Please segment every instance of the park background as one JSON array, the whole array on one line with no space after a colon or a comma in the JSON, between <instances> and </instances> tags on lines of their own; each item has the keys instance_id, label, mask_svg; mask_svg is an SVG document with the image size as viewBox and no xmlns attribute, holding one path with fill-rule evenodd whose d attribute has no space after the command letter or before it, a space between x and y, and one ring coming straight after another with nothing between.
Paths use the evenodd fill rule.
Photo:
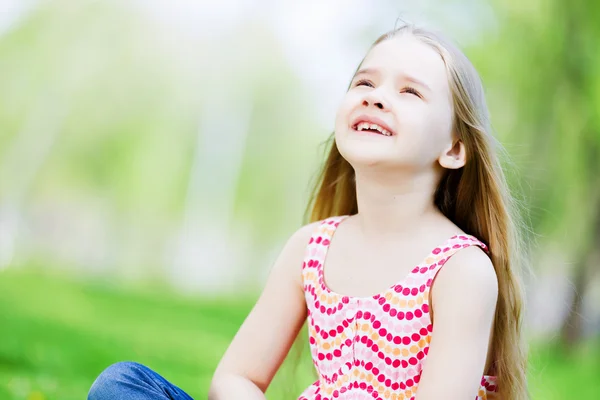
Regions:
<instances>
[{"instance_id":1,"label":"park background","mask_svg":"<svg viewBox=\"0 0 600 400\"><path fill-rule=\"evenodd\" d=\"M486 88L495 133L510 157L502 159L530 226L532 273L526 275L528 306L525 331L531 348L529 379L533 399L600 399L600 3L589 0L447 0L443 1L283 0L0 0L0 399L83 399L95 377L109 364L130 359L151 366L199 400L206 397L211 375L222 353L256 299L275 258L287 238L304 222L304 208L325 150L322 145L332 130L335 112L353 72L373 40L402 19L443 30L462 47L480 72ZM267 393L270 399L291 399L313 380L307 350L295 369L288 359Z\"/></svg>"}]
</instances>

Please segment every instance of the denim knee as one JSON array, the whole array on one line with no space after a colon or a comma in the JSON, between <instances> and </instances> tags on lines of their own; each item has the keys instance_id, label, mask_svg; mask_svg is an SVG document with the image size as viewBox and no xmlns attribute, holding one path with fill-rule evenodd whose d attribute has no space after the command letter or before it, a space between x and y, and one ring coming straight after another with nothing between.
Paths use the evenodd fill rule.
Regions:
<instances>
[{"instance_id":1,"label":"denim knee","mask_svg":"<svg viewBox=\"0 0 600 400\"><path fill-rule=\"evenodd\" d=\"M118 396L124 385L131 381L134 376L135 378L137 372L144 368L142 365L134 362L118 362L107 367L96 379L92 385L88 394L88 400L104 400L121 398Z\"/></svg>"}]
</instances>

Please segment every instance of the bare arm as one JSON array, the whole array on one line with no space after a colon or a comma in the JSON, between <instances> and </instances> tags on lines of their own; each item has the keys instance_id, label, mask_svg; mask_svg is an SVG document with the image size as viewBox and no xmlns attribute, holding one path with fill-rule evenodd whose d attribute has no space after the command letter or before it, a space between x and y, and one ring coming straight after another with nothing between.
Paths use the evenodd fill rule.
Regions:
<instances>
[{"instance_id":1,"label":"bare arm","mask_svg":"<svg viewBox=\"0 0 600 400\"><path fill-rule=\"evenodd\" d=\"M492 263L485 253L480 248L470 247L455 254L440 271L434 282L432 292L435 321L428 356L424 364L421 378L417 392L416 400L435 400L443 398L449 400L470 400L476 396L484 371L498 294L498 282Z\"/></svg>"},{"instance_id":2,"label":"bare arm","mask_svg":"<svg viewBox=\"0 0 600 400\"><path fill-rule=\"evenodd\" d=\"M274 265L260 297L235 336L220 362L214 374L209 392L209 400L265 400L264 393L287 354L306 318L306 309L301 274L302 262L310 236L316 227L313 223L300 229L289 239Z\"/></svg>"}]
</instances>

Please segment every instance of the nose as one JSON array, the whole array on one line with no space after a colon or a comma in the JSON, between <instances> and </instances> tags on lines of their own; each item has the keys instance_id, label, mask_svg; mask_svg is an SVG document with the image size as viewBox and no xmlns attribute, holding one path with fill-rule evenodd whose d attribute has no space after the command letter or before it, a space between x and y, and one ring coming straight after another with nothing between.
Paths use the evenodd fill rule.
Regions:
<instances>
[{"instance_id":1,"label":"nose","mask_svg":"<svg viewBox=\"0 0 600 400\"><path fill-rule=\"evenodd\" d=\"M389 106L387 102L383 97L382 94L375 91L371 91L363 97L362 106L367 108L371 107L375 107L381 110L388 110Z\"/></svg>"}]
</instances>

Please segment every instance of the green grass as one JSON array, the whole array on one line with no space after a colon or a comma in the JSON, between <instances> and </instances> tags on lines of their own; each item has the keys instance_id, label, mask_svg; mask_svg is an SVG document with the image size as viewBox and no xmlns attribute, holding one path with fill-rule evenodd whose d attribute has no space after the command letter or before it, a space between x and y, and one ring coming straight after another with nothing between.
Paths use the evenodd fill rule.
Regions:
<instances>
[{"instance_id":1,"label":"green grass","mask_svg":"<svg viewBox=\"0 0 600 400\"><path fill-rule=\"evenodd\" d=\"M197 399L205 399L211 375L220 357L253 303L252 296L223 299L192 299L183 297L163 288L145 289L118 288L96 282L82 281L21 270L11 270L0 273L0 400L84 399L93 380L107 366L118 361L131 360L140 362L156 370ZM534 347L530 382L534 399L596 399L600 391L600 346L591 342L572 355L566 356L557 346L541 345ZM311 363L309 357L303 357L296 373L286 364L268 391L268 399L292 399L312 380Z\"/></svg>"}]
</instances>

